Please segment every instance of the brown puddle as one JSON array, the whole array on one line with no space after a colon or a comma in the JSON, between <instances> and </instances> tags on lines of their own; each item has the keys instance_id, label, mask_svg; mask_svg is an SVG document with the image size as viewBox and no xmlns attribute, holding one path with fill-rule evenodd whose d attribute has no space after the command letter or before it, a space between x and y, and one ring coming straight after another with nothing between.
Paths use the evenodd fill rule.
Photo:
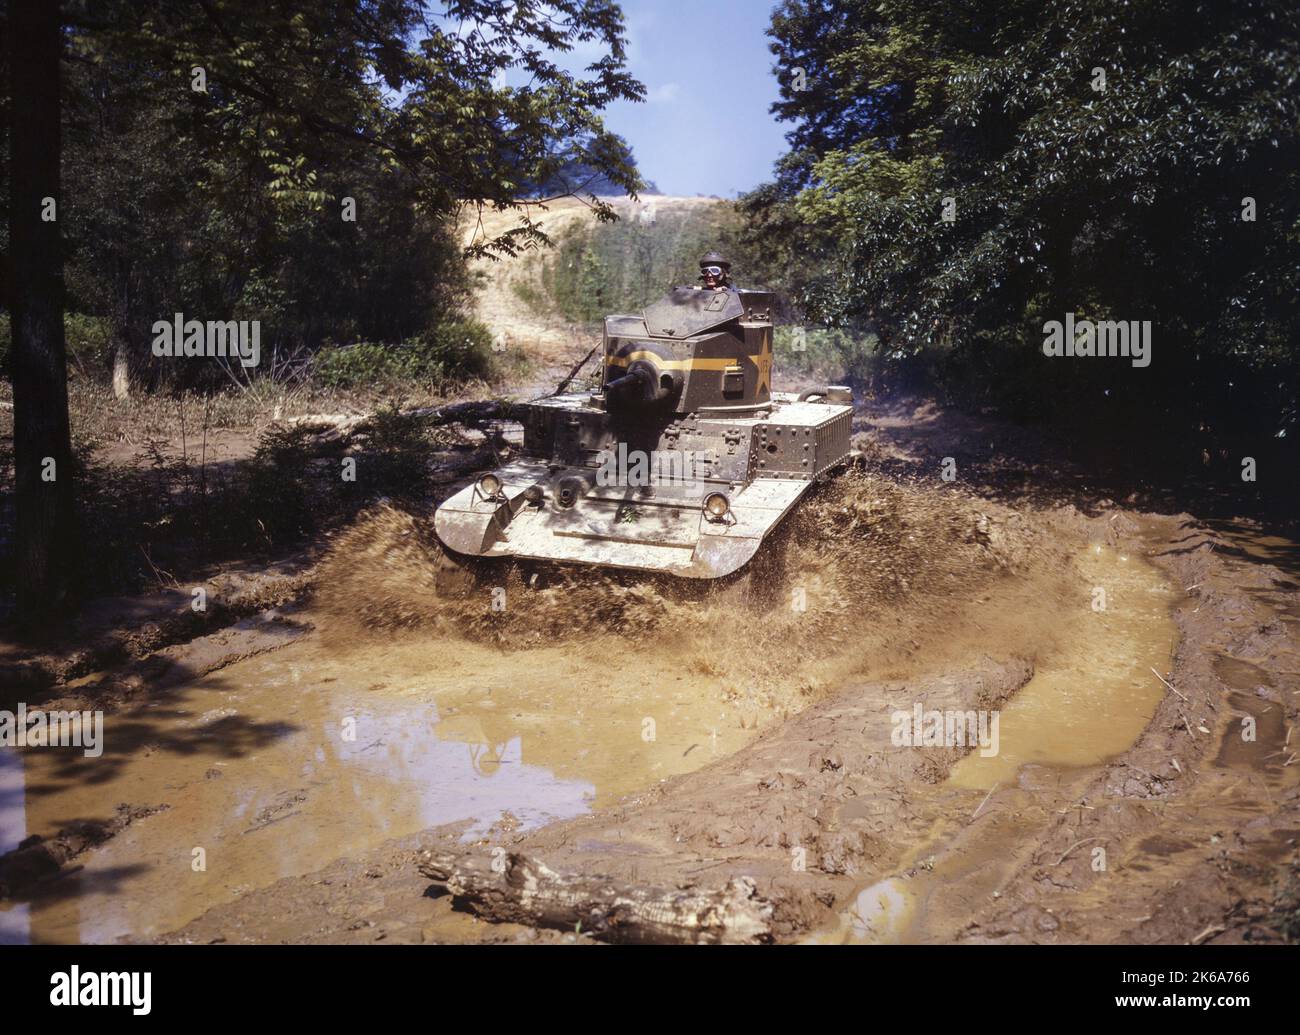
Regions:
<instances>
[{"instance_id":1,"label":"brown puddle","mask_svg":"<svg viewBox=\"0 0 1300 1035\"><path fill-rule=\"evenodd\" d=\"M1253 690L1258 686L1273 687L1273 679L1263 668L1250 662L1225 655L1218 655L1211 663L1216 676L1228 687L1238 690Z\"/></svg>"},{"instance_id":2,"label":"brown puddle","mask_svg":"<svg viewBox=\"0 0 1300 1035\"><path fill-rule=\"evenodd\" d=\"M993 894L1014 862L1017 849L1035 843L1031 792L1019 786L1029 765L1033 767L1032 783L1046 780L1063 785L1086 777L1089 769L1131 748L1148 724L1166 689L1152 670L1167 672L1177 635L1171 609L1175 593L1163 575L1143 558L1095 544L1075 559L1080 581L1079 606L1072 635L1063 635L1051 655L1037 659L1033 678L1000 710L998 754L985 757L976 747L952 768L945 788L981 791L1009 790L1016 802L972 827L969 814L956 823L941 820L899 869L915 875L886 877L859 891L834 930L818 935L816 941L869 943L929 941L928 916L962 916L967 905ZM1092 611L1093 587L1106 589L1106 610Z\"/></svg>"},{"instance_id":3,"label":"brown puddle","mask_svg":"<svg viewBox=\"0 0 1300 1035\"><path fill-rule=\"evenodd\" d=\"M0 752L0 853L30 834L52 835L75 819L108 819L118 804L171 806L135 823L73 862L75 871L41 888L32 900L0 903L0 942L105 942L125 935L147 937L171 931L220 903L284 877L304 874L383 842L453 821L470 821L465 837L480 836L507 812L526 828L577 815L734 751L755 734L743 728L718 679L684 678L683 667L648 651L625 653L614 670L570 649L548 648L512 654L479 644L400 637L341 654L324 652L313 635L274 652L240 662L190 684L172 699L105 719L104 757L89 760L70 750ZM206 870L195 870L196 848L205 853ZM654 740L645 739L646 719L654 722Z\"/></svg>"},{"instance_id":4,"label":"brown puddle","mask_svg":"<svg viewBox=\"0 0 1300 1035\"><path fill-rule=\"evenodd\" d=\"M1283 707L1268 694L1275 684L1271 675L1261 667L1251 662L1226 655L1217 655L1212 662L1213 673L1230 689L1227 698L1232 707L1231 719L1214 762L1221 767L1244 767L1268 773L1281 771L1287 754L1287 727Z\"/></svg>"},{"instance_id":5,"label":"brown puddle","mask_svg":"<svg viewBox=\"0 0 1300 1035\"><path fill-rule=\"evenodd\" d=\"M1036 662L1034 678L1001 709L999 753L990 757L974 751L954 766L949 781L953 786L984 790L1013 783L1025 764L1070 767L1096 765L1127 750L1145 728L1166 690L1152 670L1166 673L1177 634L1170 612L1173 590L1158 570L1141 558L1096 544L1078 557L1077 566L1082 578L1079 611L1073 636L1062 637L1059 651ZM1106 610L1091 610L1091 591L1096 586L1106 590Z\"/></svg>"},{"instance_id":6,"label":"brown puddle","mask_svg":"<svg viewBox=\"0 0 1300 1035\"><path fill-rule=\"evenodd\" d=\"M1227 695L1233 710L1230 725L1224 736L1215 760L1216 765L1223 767L1244 767L1268 773L1281 772L1287 754L1287 726L1282 708L1278 703L1259 698L1254 694L1233 690ZM1253 719L1253 725L1248 727L1243 720L1247 717Z\"/></svg>"}]
</instances>

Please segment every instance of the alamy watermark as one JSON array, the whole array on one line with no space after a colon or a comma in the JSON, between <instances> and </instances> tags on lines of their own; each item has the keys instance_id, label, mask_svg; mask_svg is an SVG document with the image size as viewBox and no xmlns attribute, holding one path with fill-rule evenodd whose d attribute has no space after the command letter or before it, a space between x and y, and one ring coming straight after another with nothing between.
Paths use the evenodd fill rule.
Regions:
<instances>
[{"instance_id":1,"label":"alamy watermark","mask_svg":"<svg viewBox=\"0 0 1300 1035\"><path fill-rule=\"evenodd\" d=\"M152 325L152 353L155 357L166 358L177 357L238 358L244 368L256 367L260 361L260 321L213 321L185 320L183 313L175 313L173 321L159 320Z\"/></svg>"},{"instance_id":2,"label":"alamy watermark","mask_svg":"<svg viewBox=\"0 0 1300 1035\"><path fill-rule=\"evenodd\" d=\"M1066 313L1065 323L1054 320L1045 322L1043 326L1044 337L1043 354L1050 357L1093 357L1132 357L1132 366L1142 368L1149 366L1151 359L1151 321L1103 321L1077 320L1074 312Z\"/></svg>"},{"instance_id":3,"label":"alamy watermark","mask_svg":"<svg viewBox=\"0 0 1300 1035\"><path fill-rule=\"evenodd\" d=\"M103 711L58 711L48 712L38 709L28 710L25 703L19 702L16 711L0 710L0 748L57 747L81 747L86 757L99 757L103 750Z\"/></svg>"},{"instance_id":4,"label":"alamy watermark","mask_svg":"<svg viewBox=\"0 0 1300 1035\"><path fill-rule=\"evenodd\" d=\"M113 972L81 971L77 965L72 965L68 971L56 971L50 977L51 989L49 999L52 1006L118 1006L131 1007L133 1015L142 1016L151 1013L151 972Z\"/></svg>"},{"instance_id":5,"label":"alamy watermark","mask_svg":"<svg viewBox=\"0 0 1300 1035\"><path fill-rule=\"evenodd\" d=\"M709 461L708 454L687 450L628 450L626 443L619 443L616 450L601 450L597 457L599 464L596 474L596 484L602 487L644 487L664 485L689 485L703 480Z\"/></svg>"},{"instance_id":6,"label":"alamy watermark","mask_svg":"<svg viewBox=\"0 0 1300 1035\"><path fill-rule=\"evenodd\" d=\"M892 713L891 744L901 747L947 747L978 746L981 758L998 756L1000 741L1000 712L981 710L925 710L921 702L916 702L911 711L899 710Z\"/></svg>"}]
</instances>

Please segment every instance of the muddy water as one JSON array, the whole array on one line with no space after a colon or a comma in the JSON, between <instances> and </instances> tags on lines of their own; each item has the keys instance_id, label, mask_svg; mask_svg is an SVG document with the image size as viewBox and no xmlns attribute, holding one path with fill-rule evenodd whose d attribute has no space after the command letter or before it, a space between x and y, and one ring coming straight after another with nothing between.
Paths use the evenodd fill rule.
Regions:
<instances>
[{"instance_id":1,"label":"muddy water","mask_svg":"<svg viewBox=\"0 0 1300 1035\"><path fill-rule=\"evenodd\" d=\"M753 736L717 679L689 677L649 653L627 653L614 671L572 650L546 649L510 654L487 646L409 636L337 653L313 634L282 649L232 665L134 713L105 717L105 755L97 761L59 752L0 753L0 851L31 833L53 834L73 819L109 819L118 803L169 806L167 810L138 821L76 861L80 869L44 888L30 903L0 903L0 938L6 941L101 942L127 935L146 937L175 929L214 905L286 877L315 871L338 858L444 823L466 820L465 838L478 837L507 812L526 828L582 813L734 750Z\"/></svg>"},{"instance_id":2,"label":"muddy water","mask_svg":"<svg viewBox=\"0 0 1300 1035\"><path fill-rule=\"evenodd\" d=\"M1095 544L1078 556L1079 602L1076 614L1061 614L1073 634L1059 637L1052 652L1035 659L1035 676L1000 710L998 753L985 756L976 748L953 767L942 793L985 790L985 796L958 795L966 809L958 821L942 818L898 869L917 871L914 877L890 876L861 889L843 913L837 929L819 934L817 941L876 943L925 941L928 915L959 915L963 903L994 893L1018 846L1031 845L1037 840L1028 808L1033 788L1018 788L1027 764L1037 767L1031 783L1055 783L1057 791L1072 781L1086 781L1088 769L1131 748L1149 722L1166 689L1152 670L1167 672L1177 634L1171 613L1175 592L1161 573L1141 557ZM1008 788L1017 802L973 829L967 825L993 791ZM1097 588L1105 590L1104 609L1094 609Z\"/></svg>"},{"instance_id":3,"label":"muddy water","mask_svg":"<svg viewBox=\"0 0 1300 1035\"><path fill-rule=\"evenodd\" d=\"M968 644L936 621L1029 548L1030 536L993 522L979 508L864 475L846 478L796 515L787 567L798 575L808 608L785 606L789 588L768 572L781 607L761 592L677 593L607 577L545 575L535 590L519 571L500 571L512 600L527 591L528 607L488 613L486 585L445 578L441 549L417 516L380 507L336 538L317 571L311 618L319 627L304 637L170 690L153 686L149 705L106 718L106 756L94 762L53 753L25 754L20 809L8 829L50 836L76 820L108 820L118 805L167 808L135 822L76 861L78 869L43 887L27 906L0 906L8 938L66 942L152 936L174 930L217 904L439 824L464 821L466 838L476 838L506 814L523 828L578 814L736 751L765 723L797 708L862 665L909 665L941 631L950 654Z\"/></svg>"},{"instance_id":4,"label":"muddy water","mask_svg":"<svg viewBox=\"0 0 1300 1035\"><path fill-rule=\"evenodd\" d=\"M1300 576L1300 542L1259 528L1251 523L1234 520L1214 520L1206 523L1228 544L1223 551L1230 557L1235 557L1247 562L1261 562L1270 564L1294 576Z\"/></svg>"},{"instance_id":5,"label":"muddy water","mask_svg":"<svg viewBox=\"0 0 1300 1035\"><path fill-rule=\"evenodd\" d=\"M1177 632L1170 611L1175 594L1163 575L1141 557L1096 544L1079 555L1080 605L1077 614L1060 618L1071 626L1071 635L1062 637L1057 652L1037 660L1034 678L1001 710L999 752L993 756L974 751L955 766L949 778L953 786L985 790L1013 782L1022 766L1033 763L1050 766L1094 765L1123 752L1138 739L1166 690L1152 670L1166 673Z\"/></svg>"},{"instance_id":6,"label":"muddy water","mask_svg":"<svg viewBox=\"0 0 1300 1035\"><path fill-rule=\"evenodd\" d=\"M25 780L21 757L13 750L0 748L0 855L13 850L27 835L25 807ZM24 903L0 903L0 945L25 940L28 923L28 906Z\"/></svg>"}]
</instances>

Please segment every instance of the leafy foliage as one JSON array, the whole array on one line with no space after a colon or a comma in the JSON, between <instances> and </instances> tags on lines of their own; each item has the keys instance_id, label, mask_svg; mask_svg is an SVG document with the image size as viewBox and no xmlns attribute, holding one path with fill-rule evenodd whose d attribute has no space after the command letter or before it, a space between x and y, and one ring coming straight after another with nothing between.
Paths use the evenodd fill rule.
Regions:
<instances>
[{"instance_id":1,"label":"leafy foliage","mask_svg":"<svg viewBox=\"0 0 1300 1035\"><path fill-rule=\"evenodd\" d=\"M879 365L874 336L854 333L841 328L817 328L778 326L775 331L773 348L778 368L816 376L828 383L870 383L875 381Z\"/></svg>"},{"instance_id":2,"label":"leafy foliage","mask_svg":"<svg viewBox=\"0 0 1300 1035\"><path fill-rule=\"evenodd\" d=\"M1300 353L1300 11L1281 0L1181 3L1170 0L1012 0L997 4L953 5L943 0L788 0L774 13L771 33L783 89L776 113L796 123L775 181L744 199L753 231L772 242L809 317L839 324L870 323L886 348L901 355L936 346L952 354L964 388L980 387L995 399L1014 381L1022 381L1021 411L1046 414L1065 399L1144 409L1191 404L1270 422L1276 432L1294 424ZM1106 363L1068 367L1042 357L1043 323L1072 311L1095 319L1152 320L1154 374ZM1223 379L1230 369L1261 398L1226 392ZM796 89L793 67L806 70L809 90ZM1247 197L1258 207L1255 221L1243 219Z\"/></svg>"},{"instance_id":3,"label":"leafy foliage","mask_svg":"<svg viewBox=\"0 0 1300 1035\"><path fill-rule=\"evenodd\" d=\"M346 388L362 385L394 385L400 382L411 381L437 385L447 382L486 378L491 372L491 333L482 323L470 320L457 320L441 325L424 335L410 338L398 345L366 342L324 348L313 357L313 373L319 382L330 387Z\"/></svg>"},{"instance_id":4,"label":"leafy foliage","mask_svg":"<svg viewBox=\"0 0 1300 1035\"><path fill-rule=\"evenodd\" d=\"M641 184L628 144L604 128L598 112L613 100L640 98L642 87L626 73L622 11L608 0L502 3L497 0L338 0L269 4L256 0L72 0L64 5L64 188L59 211L68 253L66 276L72 308L110 319L113 341L87 358L106 368L116 346L129 353L136 378L147 386L225 383L225 374L208 364L155 364L150 355L153 322L174 316L261 321L263 351L289 355L333 341L438 341L456 322L469 286L456 222L467 205L516 210L519 222L494 239L474 241L474 252L506 254L547 242L532 220L543 187L561 194L635 191ZM572 74L561 63L578 47L595 55L584 71ZM437 365L453 371L467 362L443 355ZM0 170L0 196L7 196L7 166ZM599 215L611 217L607 203L592 201ZM527 85L506 86L508 71Z\"/></svg>"}]
</instances>

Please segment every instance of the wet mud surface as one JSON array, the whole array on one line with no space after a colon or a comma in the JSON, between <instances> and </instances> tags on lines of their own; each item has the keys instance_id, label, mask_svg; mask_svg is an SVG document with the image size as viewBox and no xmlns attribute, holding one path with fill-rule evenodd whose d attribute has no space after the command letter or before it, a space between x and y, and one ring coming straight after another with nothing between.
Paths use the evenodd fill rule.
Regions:
<instances>
[{"instance_id":1,"label":"wet mud surface","mask_svg":"<svg viewBox=\"0 0 1300 1035\"><path fill-rule=\"evenodd\" d=\"M106 752L96 760L65 751L0 751L0 853L76 843L0 902L0 939L8 941L588 941L587 935L480 921L469 904L433 890L415 868L422 849L526 853L554 868L654 886L712 888L746 875L774 907L774 941L894 942L1274 940L1300 833L1299 642L1300 583L1289 541L1253 530L1203 527L1189 517L1056 503L1019 507L925 475L899 422L870 433L879 460L823 489L743 578L707 587L635 577L523 568L456 569L442 555L423 515L381 506L336 538L310 573L311 594L218 631L65 681L47 707L105 706ZM918 713L998 716L996 755L966 744L898 744L900 724Z\"/></svg>"}]
</instances>

